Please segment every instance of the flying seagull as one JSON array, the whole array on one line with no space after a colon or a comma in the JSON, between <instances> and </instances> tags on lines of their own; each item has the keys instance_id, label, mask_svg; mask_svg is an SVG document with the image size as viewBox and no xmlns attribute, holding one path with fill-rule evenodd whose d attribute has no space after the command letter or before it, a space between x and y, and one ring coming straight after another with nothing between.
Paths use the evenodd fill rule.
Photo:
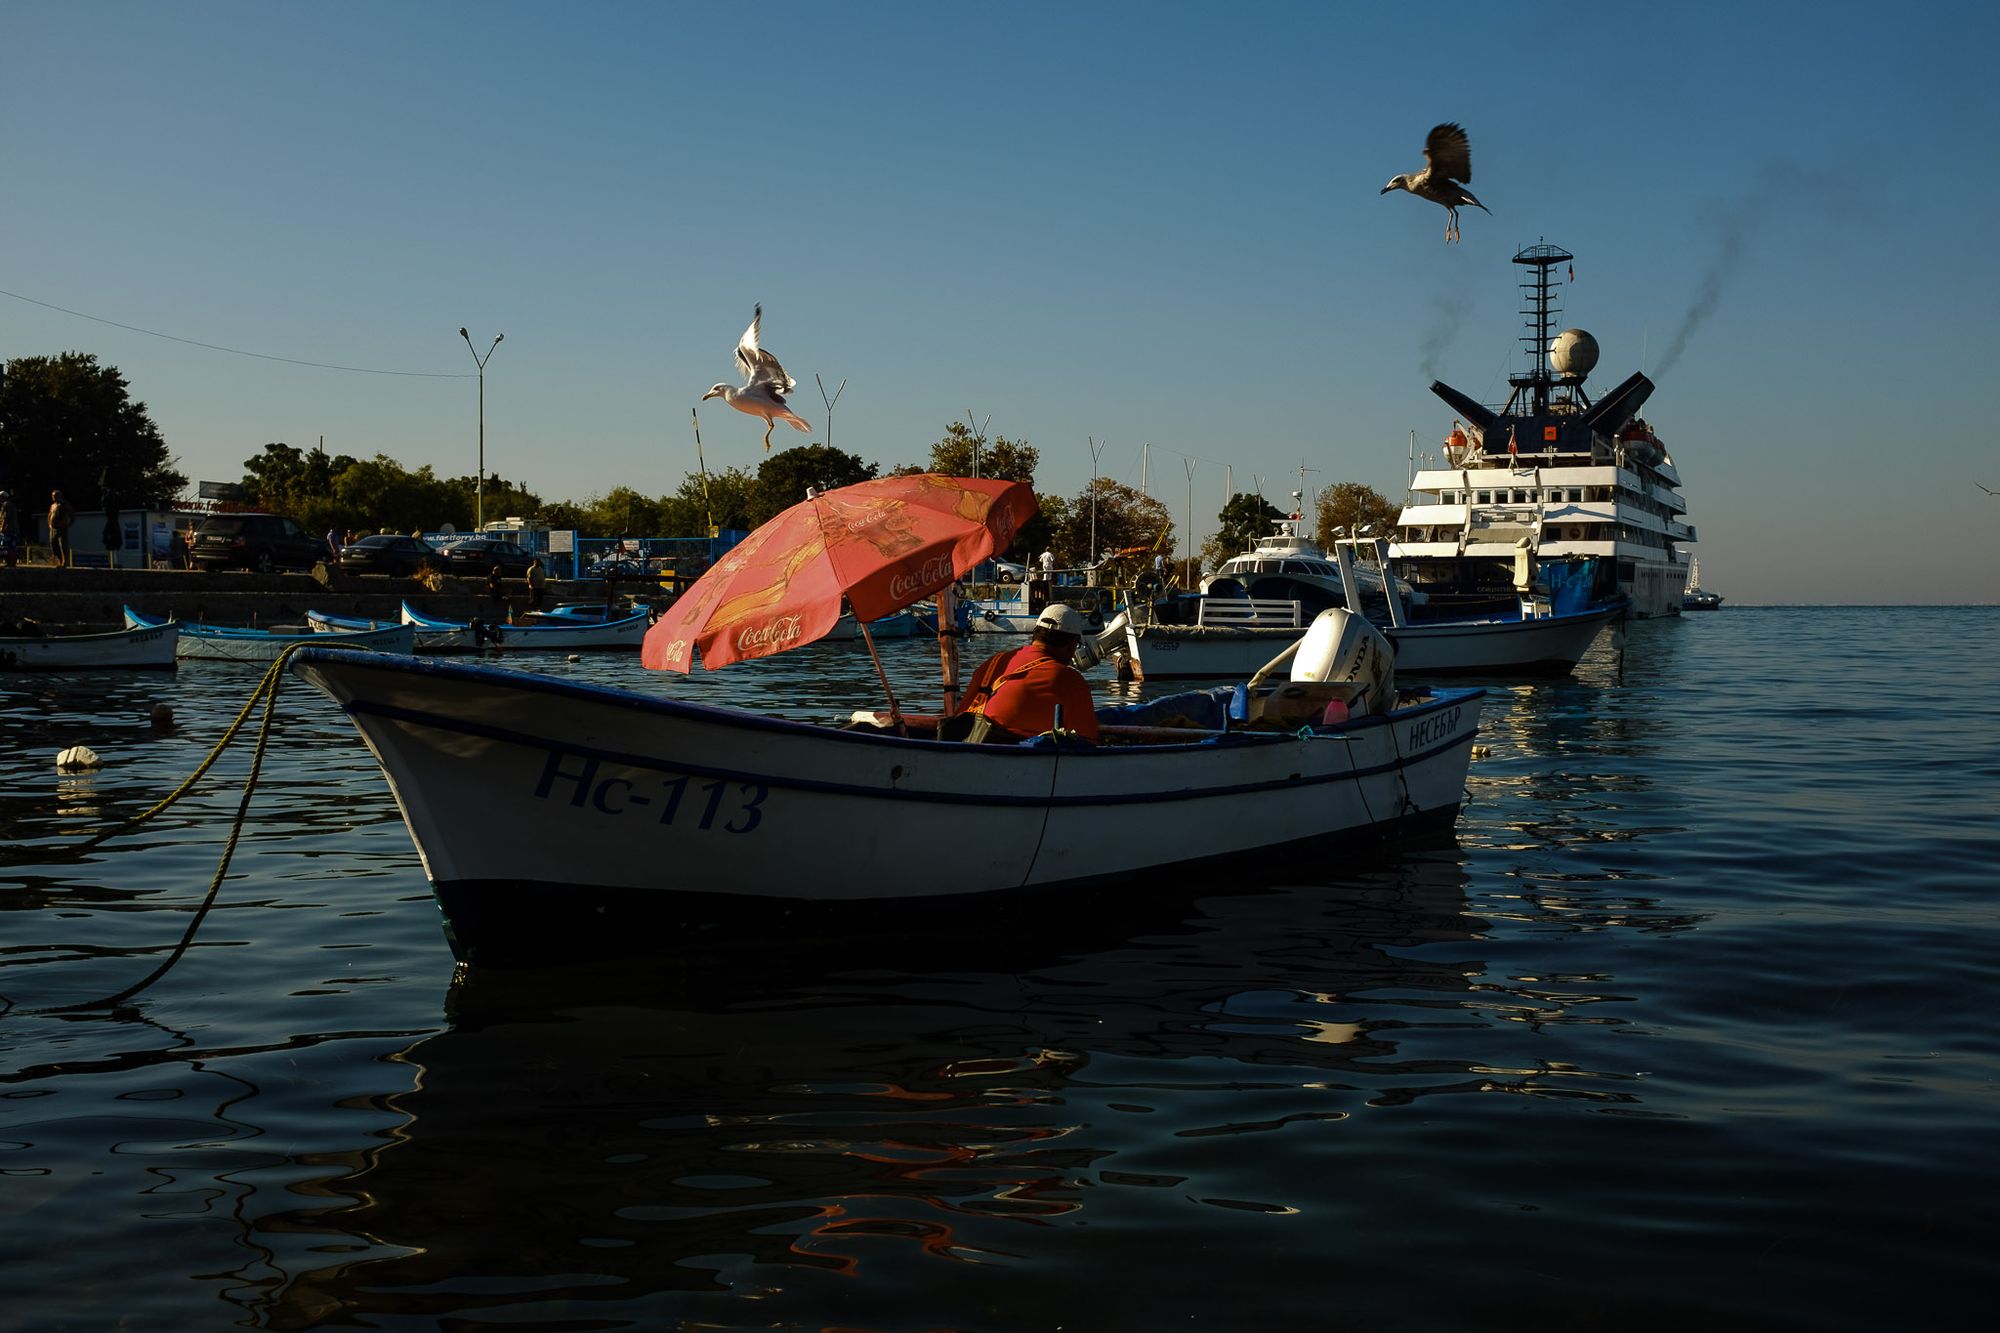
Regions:
<instances>
[{"instance_id":1,"label":"flying seagull","mask_svg":"<svg viewBox=\"0 0 2000 1333\"><path fill-rule=\"evenodd\" d=\"M1996 491L1990 488L1986 488L1980 483L1974 483L1989 496L2000 496L2000 491Z\"/></svg>"},{"instance_id":2,"label":"flying seagull","mask_svg":"<svg viewBox=\"0 0 2000 1333\"><path fill-rule=\"evenodd\" d=\"M719 396L732 408L767 420L764 445L769 450L771 432L778 420L785 420L797 431L809 432L812 428L786 405L785 395L796 388L796 383L785 371L774 355L760 347L761 304L757 304L751 323L739 340L735 355L736 362L746 381L741 389L719 382L703 395L703 401Z\"/></svg>"},{"instance_id":3,"label":"flying seagull","mask_svg":"<svg viewBox=\"0 0 2000 1333\"><path fill-rule=\"evenodd\" d=\"M1457 208L1462 205L1471 205L1491 213L1462 183L1471 179L1469 140L1463 128L1455 123L1443 123L1430 130L1425 147L1426 169L1414 175L1396 175L1382 188L1382 194L1399 188L1443 206L1447 213L1446 243L1460 240Z\"/></svg>"}]
</instances>

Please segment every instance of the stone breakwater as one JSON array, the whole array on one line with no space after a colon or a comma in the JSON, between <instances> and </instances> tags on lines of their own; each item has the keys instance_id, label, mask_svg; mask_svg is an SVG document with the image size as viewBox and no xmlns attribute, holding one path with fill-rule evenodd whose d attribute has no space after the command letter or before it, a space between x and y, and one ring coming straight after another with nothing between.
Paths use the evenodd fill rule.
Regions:
<instances>
[{"instance_id":1,"label":"stone breakwater","mask_svg":"<svg viewBox=\"0 0 2000 1333\"><path fill-rule=\"evenodd\" d=\"M10 569L0 566L0 624L29 619L47 628L83 632L121 627L124 606L150 616L174 616L184 621L260 627L301 623L307 610L397 622L403 601L425 614L449 620L496 614L483 580L442 579L436 592L411 578L294 572L270 573L84 568L63 569L25 565ZM603 584L549 581L544 603L602 598ZM528 593L524 580L505 581L506 605L517 615L527 609Z\"/></svg>"}]
</instances>

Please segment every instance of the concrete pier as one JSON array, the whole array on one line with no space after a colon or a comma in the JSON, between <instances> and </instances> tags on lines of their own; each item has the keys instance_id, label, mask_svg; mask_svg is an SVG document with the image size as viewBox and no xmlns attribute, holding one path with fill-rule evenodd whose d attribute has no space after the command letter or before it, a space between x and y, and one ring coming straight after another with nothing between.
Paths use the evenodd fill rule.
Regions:
<instances>
[{"instance_id":1,"label":"concrete pier","mask_svg":"<svg viewBox=\"0 0 2000 1333\"><path fill-rule=\"evenodd\" d=\"M490 619L528 610L528 586L520 579L505 581L506 608L497 607L481 581L443 577L436 592L414 579L342 574L334 571L270 573L20 566L0 569L0 625L29 618L51 631L87 632L121 627L123 606L150 616L172 616L187 622L260 627L301 624L307 610L398 622L403 601L427 615L462 620L477 615ZM548 581L543 604L603 599L603 584ZM641 589L621 584L620 595Z\"/></svg>"}]
</instances>

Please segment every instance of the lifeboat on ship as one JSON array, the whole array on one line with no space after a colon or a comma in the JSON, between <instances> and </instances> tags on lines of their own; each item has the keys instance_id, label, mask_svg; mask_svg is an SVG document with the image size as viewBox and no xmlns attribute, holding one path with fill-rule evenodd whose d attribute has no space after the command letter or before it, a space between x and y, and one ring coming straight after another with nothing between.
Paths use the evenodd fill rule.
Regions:
<instances>
[{"instance_id":1,"label":"lifeboat on ship","mask_svg":"<svg viewBox=\"0 0 2000 1333\"><path fill-rule=\"evenodd\" d=\"M1635 419L1620 432L1619 442L1628 457L1632 457L1649 465L1657 465L1665 456L1664 447L1652 428L1642 419Z\"/></svg>"}]
</instances>

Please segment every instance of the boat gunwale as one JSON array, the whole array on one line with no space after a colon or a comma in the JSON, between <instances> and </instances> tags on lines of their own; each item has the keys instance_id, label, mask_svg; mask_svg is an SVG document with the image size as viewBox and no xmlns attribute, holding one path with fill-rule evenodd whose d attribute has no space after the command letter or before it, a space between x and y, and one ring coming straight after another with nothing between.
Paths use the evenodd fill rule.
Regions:
<instances>
[{"instance_id":1,"label":"boat gunwale","mask_svg":"<svg viewBox=\"0 0 2000 1333\"><path fill-rule=\"evenodd\" d=\"M521 692L546 694L583 703L609 704L672 718L842 743L894 748L915 747L957 752L967 749L967 743L836 727L673 698L647 695L616 687L565 680L513 668L412 656L389 656L316 643L301 647L290 660L293 672L318 662L442 678L471 678ZM1232 747L1273 744L1299 740L1300 731L1261 731L1199 732L1199 739L1134 746L1085 746L1061 749L1063 757L1096 760L1192 751L1214 751L1225 742ZM1363 731L1395 724L1479 699L1487 692L1477 686L1431 690L1432 699L1399 709L1391 716L1373 715L1352 721L1337 731L1307 731L1316 740L1339 740ZM393 708L353 699L338 702L344 713L407 714L401 720L431 723L470 733L474 726L418 710ZM981 755L1026 759L1047 757L1047 746L978 746ZM585 748L498 728L487 728L498 737L587 755ZM1399 756L1398 767L1426 759L1436 750L1450 747L1449 741L1409 756ZM675 771L694 771L680 764Z\"/></svg>"}]
</instances>

